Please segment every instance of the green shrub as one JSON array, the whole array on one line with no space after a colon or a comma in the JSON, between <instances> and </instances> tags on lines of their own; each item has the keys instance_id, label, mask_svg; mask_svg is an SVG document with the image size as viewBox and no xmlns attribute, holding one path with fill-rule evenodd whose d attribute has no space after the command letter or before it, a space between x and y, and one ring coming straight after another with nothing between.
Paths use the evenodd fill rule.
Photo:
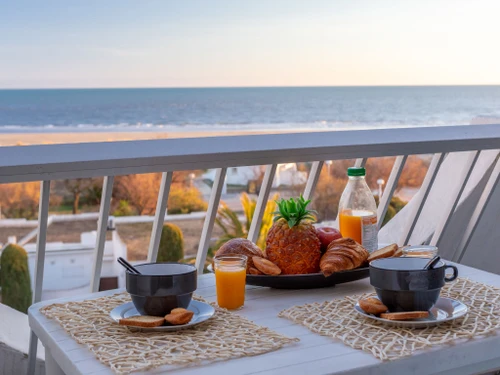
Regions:
<instances>
[{"instance_id":1,"label":"green shrub","mask_svg":"<svg viewBox=\"0 0 500 375\"><path fill-rule=\"evenodd\" d=\"M387 209L387 211L382 223L382 227L389 221L405 206L407 202L405 202L399 198L394 196L393 196L391 200ZM378 207L379 201L379 197L375 195L375 199Z\"/></svg>"},{"instance_id":2,"label":"green shrub","mask_svg":"<svg viewBox=\"0 0 500 375\"><path fill-rule=\"evenodd\" d=\"M26 313L32 302L32 295L30 277L28 265L28 260L26 251L18 245L10 244L3 251L0 258L0 285L2 289L2 303L11 307L21 312Z\"/></svg>"},{"instance_id":3,"label":"green shrub","mask_svg":"<svg viewBox=\"0 0 500 375\"><path fill-rule=\"evenodd\" d=\"M181 229L177 226L170 223L166 223L163 227L158 251L157 262L178 262L184 258L184 246L183 235Z\"/></svg>"},{"instance_id":4,"label":"green shrub","mask_svg":"<svg viewBox=\"0 0 500 375\"><path fill-rule=\"evenodd\" d=\"M113 210L113 216L119 217L120 216L131 216L135 214L134 210L133 209L130 205L128 201L124 200L120 200L118 206L114 212Z\"/></svg>"},{"instance_id":5,"label":"green shrub","mask_svg":"<svg viewBox=\"0 0 500 375\"><path fill-rule=\"evenodd\" d=\"M207 203L203 199L201 194L199 190L193 187L192 188L172 186L169 194L168 205L168 214L184 214L199 211L205 211L207 208Z\"/></svg>"}]
</instances>

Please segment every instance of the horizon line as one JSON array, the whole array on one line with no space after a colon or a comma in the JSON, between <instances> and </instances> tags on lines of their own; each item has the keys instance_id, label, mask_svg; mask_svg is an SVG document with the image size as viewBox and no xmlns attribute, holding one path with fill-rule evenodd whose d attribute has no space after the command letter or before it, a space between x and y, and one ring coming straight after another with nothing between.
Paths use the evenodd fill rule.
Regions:
<instances>
[{"instance_id":1,"label":"horizon line","mask_svg":"<svg viewBox=\"0 0 500 375\"><path fill-rule=\"evenodd\" d=\"M385 85L301 85L267 86L139 86L133 87L129 86L109 87L37 87L25 88L21 87L17 88L4 88L0 87L0 91L19 90L102 90L125 89L235 89L258 88L358 88L381 87L463 87L486 86L500 86L500 83L495 83L491 84L419 84Z\"/></svg>"}]
</instances>

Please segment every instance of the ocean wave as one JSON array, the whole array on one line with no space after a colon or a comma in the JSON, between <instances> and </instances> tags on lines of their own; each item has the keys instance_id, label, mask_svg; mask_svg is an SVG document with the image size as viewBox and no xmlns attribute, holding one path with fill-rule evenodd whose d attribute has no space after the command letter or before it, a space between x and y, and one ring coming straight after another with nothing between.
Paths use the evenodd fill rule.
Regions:
<instances>
[{"instance_id":1,"label":"ocean wave","mask_svg":"<svg viewBox=\"0 0 500 375\"><path fill-rule=\"evenodd\" d=\"M126 131L164 131L168 132L231 131L241 130L246 131L255 131L260 130L264 131L281 130L312 130L316 129L333 130L358 130L378 128L395 128L416 127L435 126L458 125L455 123L448 123L444 121L434 121L430 123L423 124L419 123L381 122L362 123L350 121L346 122L331 121L321 120L323 121L305 122L258 123L198 124L163 124L143 123L131 124L127 123L107 124L91 124L61 125L49 124L36 126L28 125L0 125L0 132L86 132L93 131L100 132L109 131L113 132ZM489 119L488 123L494 123L494 121ZM496 121L499 123L500 119Z\"/></svg>"}]
</instances>

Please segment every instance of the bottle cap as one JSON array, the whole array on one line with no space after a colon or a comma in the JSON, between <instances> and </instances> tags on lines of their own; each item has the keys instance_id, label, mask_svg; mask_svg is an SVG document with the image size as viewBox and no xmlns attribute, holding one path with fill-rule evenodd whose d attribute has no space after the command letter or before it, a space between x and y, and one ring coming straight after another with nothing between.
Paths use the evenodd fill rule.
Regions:
<instances>
[{"instance_id":1,"label":"bottle cap","mask_svg":"<svg viewBox=\"0 0 500 375\"><path fill-rule=\"evenodd\" d=\"M366 172L365 168L361 167L349 167L347 171L347 175L350 176L365 176Z\"/></svg>"}]
</instances>

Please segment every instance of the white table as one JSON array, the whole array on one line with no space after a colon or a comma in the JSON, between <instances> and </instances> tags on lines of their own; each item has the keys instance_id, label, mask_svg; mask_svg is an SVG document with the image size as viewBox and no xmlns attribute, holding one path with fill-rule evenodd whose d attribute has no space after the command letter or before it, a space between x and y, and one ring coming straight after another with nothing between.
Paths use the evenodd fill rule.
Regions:
<instances>
[{"instance_id":1,"label":"white table","mask_svg":"<svg viewBox=\"0 0 500 375\"><path fill-rule=\"evenodd\" d=\"M368 374L372 375L393 374L448 374L459 375L483 373L500 368L500 335L471 340L452 346L444 346L424 351L411 357L389 362L381 362L368 353L353 349L333 339L313 333L306 328L285 319L276 317L279 312L294 305L341 297L347 295L371 291L368 278L330 288L309 290L279 290L248 286L245 307L238 312L252 320L257 324L268 327L285 335L300 338L300 342L267 354L177 370L169 373L186 375L197 374L258 374L262 375L275 374ZM46 375L73 374L111 374L109 368L99 362L87 348L75 342L61 327L57 322L47 318L38 311L42 307L57 302L84 300L117 293L120 289L88 295L42 302L29 307L29 321L31 327L45 347L46 355ZM500 276L464 266L458 265L460 276L492 285L500 286ZM199 278L197 294L211 301L215 300L215 281L213 275L204 275ZM146 373L151 374L165 373L161 367Z\"/></svg>"}]
</instances>

